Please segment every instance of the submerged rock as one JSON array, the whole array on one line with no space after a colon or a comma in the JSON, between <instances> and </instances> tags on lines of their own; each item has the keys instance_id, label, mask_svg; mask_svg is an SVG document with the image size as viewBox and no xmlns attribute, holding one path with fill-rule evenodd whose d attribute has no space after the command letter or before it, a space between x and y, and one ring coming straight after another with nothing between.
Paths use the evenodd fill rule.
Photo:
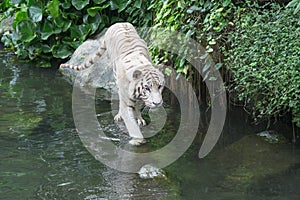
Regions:
<instances>
[{"instance_id":1,"label":"submerged rock","mask_svg":"<svg viewBox=\"0 0 300 200\"><path fill-rule=\"evenodd\" d=\"M112 63L106 51L102 56L96 59L94 63L89 68L79 71L74 70L69 68L60 68L59 71L67 78L72 82L75 82L81 86L87 86L95 88L102 88L106 89L115 93L117 91L115 81L113 74L113 70ZM83 63L91 56L96 52L100 45L103 38L102 37L103 34L99 34L95 39L89 39L79 46L73 54L71 58L67 63L74 65L79 65Z\"/></svg>"},{"instance_id":2,"label":"submerged rock","mask_svg":"<svg viewBox=\"0 0 300 200\"><path fill-rule=\"evenodd\" d=\"M263 138L266 142L271 143L285 143L286 141L286 140L283 135L280 134L273 130L268 130L264 131L256 134L259 136Z\"/></svg>"},{"instance_id":3,"label":"submerged rock","mask_svg":"<svg viewBox=\"0 0 300 200\"><path fill-rule=\"evenodd\" d=\"M149 164L147 164L142 167L141 168L138 173L140 178L145 179L164 178L166 178L166 174L162 169L158 168L155 167Z\"/></svg>"}]
</instances>

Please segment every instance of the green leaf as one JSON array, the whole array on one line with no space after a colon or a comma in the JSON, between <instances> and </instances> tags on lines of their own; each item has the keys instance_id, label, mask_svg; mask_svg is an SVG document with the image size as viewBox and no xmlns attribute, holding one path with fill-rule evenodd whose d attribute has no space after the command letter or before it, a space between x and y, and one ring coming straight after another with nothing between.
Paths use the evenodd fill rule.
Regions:
<instances>
[{"instance_id":1,"label":"green leaf","mask_svg":"<svg viewBox=\"0 0 300 200\"><path fill-rule=\"evenodd\" d=\"M82 43L81 41L69 41L65 40L64 43L65 44L69 45L71 48L75 49L79 47Z\"/></svg>"},{"instance_id":2,"label":"green leaf","mask_svg":"<svg viewBox=\"0 0 300 200\"><path fill-rule=\"evenodd\" d=\"M298 3L297 0L293 0L287 4L286 7L286 8L291 7L295 7L297 4Z\"/></svg>"},{"instance_id":3,"label":"green leaf","mask_svg":"<svg viewBox=\"0 0 300 200\"><path fill-rule=\"evenodd\" d=\"M225 9L222 7L220 8L219 8L214 12L221 12Z\"/></svg>"},{"instance_id":4,"label":"green leaf","mask_svg":"<svg viewBox=\"0 0 300 200\"><path fill-rule=\"evenodd\" d=\"M170 76L172 72L173 71L169 68L165 68L165 69L164 73L168 76Z\"/></svg>"},{"instance_id":5,"label":"green leaf","mask_svg":"<svg viewBox=\"0 0 300 200\"><path fill-rule=\"evenodd\" d=\"M61 31L61 29L57 27L54 27L52 23L49 21L45 21L45 23L43 25L41 32L41 39L43 40L47 40L51 35L60 33Z\"/></svg>"},{"instance_id":6,"label":"green leaf","mask_svg":"<svg viewBox=\"0 0 300 200\"><path fill-rule=\"evenodd\" d=\"M26 0L26 7L36 6L37 7L42 7L39 1L38 3L37 0Z\"/></svg>"},{"instance_id":7,"label":"green leaf","mask_svg":"<svg viewBox=\"0 0 300 200\"><path fill-rule=\"evenodd\" d=\"M16 27L16 34L18 35L18 39L22 41L27 43L33 40L36 36L35 29L35 25L32 21L28 20L26 20L18 23Z\"/></svg>"},{"instance_id":8,"label":"green leaf","mask_svg":"<svg viewBox=\"0 0 300 200\"><path fill-rule=\"evenodd\" d=\"M213 48L212 49L209 45L206 50L208 53L212 53L214 51Z\"/></svg>"},{"instance_id":9,"label":"green leaf","mask_svg":"<svg viewBox=\"0 0 300 200\"><path fill-rule=\"evenodd\" d=\"M295 16L297 14L300 9L300 0L296 8L293 13Z\"/></svg>"},{"instance_id":10,"label":"green leaf","mask_svg":"<svg viewBox=\"0 0 300 200\"><path fill-rule=\"evenodd\" d=\"M129 1L128 2L124 1L124 3L120 4L120 6L118 10L119 13L126 9L127 6Z\"/></svg>"},{"instance_id":11,"label":"green leaf","mask_svg":"<svg viewBox=\"0 0 300 200\"><path fill-rule=\"evenodd\" d=\"M63 28L62 29L63 32L65 32L71 27L72 23L72 21L66 21L64 24Z\"/></svg>"},{"instance_id":12,"label":"green leaf","mask_svg":"<svg viewBox=\"0 0 300 200\"><path fill-rule=\"evenodd\" d=\"M77 10L81 10L86 6L89 4L89 0L72 0L72 4Z\"/></svg>"},{"instance_id":13,"label":"green leaf","mask_svg":"<svg viewBox=\"0 0 300 200\"><path fill-rule=\"evenodd\" d=\"M180 59L179 68L183 68L184 64L185 64L186 60L185 58L182 58Z\"/></svg>"},{"instance_id":14,"label":"green leaf","mask_svg":"<svg viewBox=\"0 0 300 200\"><path fill-rule=\"evenodd\" d=\"M70 27L72 23L72 21L70 20L68 20L64 18L61 15L59 16L53 20L54 24L53 25L57 26L57 28L61 29L62 33L63 32L67 31Z\"/></svg>"},{"instance_id":15,"label":"green leaf","mask_svg":"<svg viewBox=\"0 0 300 200\"><path fill-rule=\"evenodd\" d=\"M43 16L42 9L39 7L35 6L31 6L29 9L29 15L33 22L39 22L41 21Z\"/></svg>"},{"instance_id":16,"label":"green leaf","mask_svg":"<svg viewBox=\"0 0 300 200\"><path fill-rule=\"evenodd\" d=\"M127 7L128 3L127 1L121 0L110 0L111 10L117 10L118 8L118 12L121 12L122 11Z\"/></svg>"},{"instance_id":17,"label":"green leaf","mask_svg":"<svg viewBox=\"0 0 300 200\"><path fill-rule=\"evenodd\" d=\"M51 22L47 21L45 21L45 23L43 25L41 32L41 39L43 40L47 40L53 33L53 26Z\"/></svg>"},{"instance_id":18,"label":"green leaf","mask_svg":"<svg viewBox=\"0 0 300 200\"><path fill-rule=\"evenodd\" d=\"M151 21L152 19L152 13L150 12L146 14L145 17L146 22L147 21Z\"/></svg>"},{"instance_id":19,"label":"green leaf","mask_svg":"<svg viewBox=\"0 0 300 200\"><path fill-rule=\"evenodd\" d=\"M51 52L51 49L49 45L45 44L41 44L41 48L42 52L47 53Z\"/></svg>"},{"instance_id":20,"label":"green leaf","mask_svg":"<svg viewBox=\"0 0 300 200\"><path fill-rule=\"evenodd\" d=\"M90 25L84 24L80 25L74 25L70 27L71 34L71 38L77 39L81 41L84 41L90 30Z\"/></svg>"},{"instance_id":21,"label":"green leaf","mask_svg":"<svg viewBox=\"0 0 300 200\"><path fill-rule=\"evenodd\" d=\"M58 48L57 50L53 52L53 56L57 58L65 59L65 58L69 57L72 53L73 52L68 45L60 44L59 46L58 44Z\"/></svg>"},{"instance_id":22,"label":"green leaf","mask_svg":"<svg viewBox=\"0 0 300 200\"><path fill-rule=\"evenodd\" d=\"M142 4L142 0L135 0L134 7L140 9Z\"/></svg>"},{"instance_id":23,"label":"green leaf","mask_svg":"<svg viewBox=\"0 0 300 200\"><path fill-rule=\"evenodd\" d=\"M99 12L99 10L100 12L103 8L99 6L97 7L88 8L87 11L88 14L93 17L97 15Z\"/></svg>"},{"instance_id":24,"label":"green leaf","mask_svg":"<svg viewBox=\"0 0 300 200\"><path fill-rule=\"evenodd\" d=\"M217 42L213 39L209 41L209 45L215 45L216 43Z\"/></svg>"},{"instance_id":25,"label":"green leaf","mask_svg":"<svg viewBox=\"0 0 300 200\"><path fill-rule=\"evenodd\" d=\"M95 33L98 29L101 23L102 24L104 25L102 21L101 15L99 14L98 14L94 17L88 17L86 23L88 23L90 25L91 29L90 35L91 34Z\"/></svg>"},{"instance_id":26,"label":"green leaf","mask_svg":"<svg viewBox=\"0 0 300 200\"><path fill-rule=\"evenodd\" d=\"M58 11L60 11L59 8L59 4L60 4L59 0L54 0L50 1L47 5L47 8L49 12L51 17L54 18L58 17L60 12Z\"/></svg>"},{"instance_id":27,"label":"green leaf","mask_svg":"<svg viewBox=\"0 0 300 200\"><path fill-rule=\"evenodd\" d=\"M61 16L59 16L53 20L54 23L57 27L62 28L65 26L66 22L64 18Z\"/></svg>"},{"instance_id":28,"label":"green leaf","mask_svg":"<svg viewBox=\"0 0 300 200\"><path fill-rule=\"evenodd\" d=\"M94 0L92 1L96 4L101 4L107 0ZM109 4L108 3L108 5L109 5Z\"/></svg>"},{"instance_id":29,"label":"green leaf","mask_svg":"<svg viewBox=\"0 0 300 200\"><path fill-rule=\"evenodd\" d=\"M61 3L61 7L64 9L69 9L70 8L72 4L69 2L63 2L65 3Z\"/></svg>"},{"instance_id":30,"label":"green leaf","mask_svg":"<svg viewBox=\"0 0 300 200\"><path fill-rule=\"evenodd\" d=\"M17 24L22 21L27 20L29 20L29 17L27 11L20 11L16 13L14 21L13 27L16 28Z\"/></svg>"},{"instance_id":31,"label":"green leaf","mask_svg":"<svg viewBox=\"0 0 300 200\"><path fill-rule=\"evenodd\" d=\"M93 17L97 15L99 12L100 11L101 11L106 8L109 7L109 4L107 4L103 6L99 6L88 8L87 10L88 14Z\"/></svg>"}]
</instances>

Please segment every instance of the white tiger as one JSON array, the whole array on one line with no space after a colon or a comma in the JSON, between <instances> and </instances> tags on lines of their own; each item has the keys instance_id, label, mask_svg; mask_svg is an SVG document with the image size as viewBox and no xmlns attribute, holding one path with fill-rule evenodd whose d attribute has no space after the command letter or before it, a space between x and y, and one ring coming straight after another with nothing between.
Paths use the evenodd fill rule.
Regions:
<instances>
[{"instance_id":1,"label":"white tiger","mask_svg":"<svg viewBox=\"0 0 300 200\"><path fill-rule=\"evenodd\" d=\"M78 66L67 64L63 64L59 67L68 67L77 70L85 69L94 63L95 58L100 56L107 50L110 57L113 61L116 82L118 87L119 103L119 110L114 119L116 120L123 119L129 133L132 138L129 143L133 145L138 145L143 144L145 141L138 125L146 125L145 120L142 118L138 101L143 101L147 107L153 108L161 106L163 102L162 97L162 92L164 85L164 76L158 69L153 67L147 46L144 40L140 38L132 24L128 23L117 23L108 28L108 29L104 36L103 42L95 54L86 62Z\"/></svg>"}]
</instances>

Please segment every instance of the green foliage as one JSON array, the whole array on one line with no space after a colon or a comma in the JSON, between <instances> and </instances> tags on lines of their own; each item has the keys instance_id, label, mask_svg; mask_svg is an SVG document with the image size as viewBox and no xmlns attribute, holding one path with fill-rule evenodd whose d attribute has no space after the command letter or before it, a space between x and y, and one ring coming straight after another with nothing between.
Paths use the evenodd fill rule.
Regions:
<instances>
[{"instance_id":1,"label":"green foliage","mask_svg":"<svg viewBox=\"0 0 300 200\"><path fill-rule=\"evenodd\" d=\"M176 0L168 0L164 1L152 1L151 6L155 11L156 15L154 19L154 27L159 28L167 28L172 31L176 31L184 34L185 38L191 38L203 45L206 49L206 51L212 55L218 48L217 44L223 44L226 37L227 27L230 22L234 8L233 3L229 0L213 1L215 0L194 0L190 1ZM182 73L187 76L191 73L190 67L186 60L186 56L192 54L188 50L186 44L182 44L182 49L178 50L181 51L186 50L182 54L184 56L169 55L168 53L164 55L164 59L168 59L173 61L173 64L178 73ZM210 62L205 62L207 65L204 72L208 72L213 67ZM159 55L159 50L151 49L154 55ZM155 57L154 62L161 62L161 57ZM207 59L207 55L200 55L206 57ZM220 67L221 63L216 66ZM198 57L202 60L204 59Z\"/></svg>"},{"instance_id":2,"label":"green foliage","mask_svg":"<svg viewBox=\"0 0 300 200\"><path fill-rule=\"evenodd\" d=\"M293 14L297 14L300 10L300 0L293 0L290 2L289 3L286 7L289 8L294 8L295 9L293 13Z\"/></svg>"},{"instance_id":3,"label":"green foliage","mask_svg":"<svg viewBox=\"0 0 300 200\"><path fill-rule=\"evenodd\" d=\"M293 14L294 9L283 9L275 4L271 4L271 8L267 10L260 7L253 7L252 10L242 8L238 10L236 16L241 16L235 19L236 30L231 33L231 43L232 48L227 54L227 63L233 74L234 87L232 89L238 94L239 100L244 101L244 105L251 111L256 120L279 116L285 112L290 111L293 115L293 121L300 127L300 64L299 60L300 56L300 12Z\"/></svg>"},{"instance_id":4,"label":"green foliage","mask_svg":"<svg viewBox=\"0 0 300 200\"><path fill-rule=\"evenodd\" d=\"M126 21L122 20L132 14L137 21L143 17L141 13L139 18L135 17L143 10L143 7L148 5L141 0L137 1L111 0L112 1L98 0L62 0L64 1L54 0L49 1L43 0L5 0L0 5L0 19L10 17L14 17L13 32L3 34L1 40L6 46L16 50L16 54L22 58L39 61L41 67L49 67L51 58L64 59L69 57L78 46L89 37L97 32L100 32L104 27L117 21Z\"/></svg>"},{"instance_id":5,"label":"green foliage","mask_svg":"<svg viewBox=\"0 0 300 200\"><path fill-rule=\"evenodd\" d=\"M213 0L194 0L189 2L172 0L160 1L153 0L149 1L143 0L130 1L120 0L62 0L64 1L54 0L49 1L43 0L5 0L0 5L0 10L4 17L16 17L13 26L14 32L4 34L1 40L4 44L16 50L17 55L23 58L30 58L30 60L48 61L52 58L63 59L69 57L76 48L86 39L97 32L99 32L105 27L117 21L129 21L138 26L152 26L154 23L156 28L169 28L176 31L183 32L188 37L192 37L196 40L204 44L209 52L213 52L216 42L224 39L223 34L229 21L233 5L230 0L215 1ZM178 57L174 56L168 57L175 60L174 66L176 66L178 72L187 74L189 68L184 57ZM159 58L159 51L152 50L154 57ZM47 61L41 65L50 66Z\"/></svg>"}]
</instances>

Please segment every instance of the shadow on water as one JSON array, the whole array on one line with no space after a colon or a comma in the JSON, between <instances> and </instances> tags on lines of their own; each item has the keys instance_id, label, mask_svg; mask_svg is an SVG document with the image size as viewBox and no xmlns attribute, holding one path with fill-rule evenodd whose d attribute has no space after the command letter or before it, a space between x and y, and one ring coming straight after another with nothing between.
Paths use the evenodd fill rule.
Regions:
<instances>
[{"instance_id":1,"label":"shadow on water","mask_svg":"<svg viewBox=\"0 0 300 200\"><path fill-rule=\"evenodd\" d=\"M273 144L267 143L255 134L266 129L264 125L254 126L243 111L237 108L232 109L228 114L223 133L217 145L211 153L203 159L198 159L198 153L205 128L200 128L199 133L192 145L182 157L165 169L168 177L166 180L142 180L135 174L118 172L102 164L93 157L82 144L75 128L72 116L72 86L53 70L35 68L29 64L21 64L15 61L13 56L1 51L0 75L0 199L147 199L174 199L193 200L203 199L207 200L244 199L260 199L273 200L298 199L300 182L300 150L288 142ZM168 119L162 133L150 138L148 144L138 148L140 152L152 151L168 143L176 133L181 114L177 112L176 103L171 105L166 99ZM112 102L104 96L102 90L97 90L96 107L98 118L108 136L125 141L129 138L113 123L113 117L110 111ZM282 133L293 131L287 125L280 123L271 127ZM116 140L116 144L121 143Z\"/></svg>"}]
</instances>

